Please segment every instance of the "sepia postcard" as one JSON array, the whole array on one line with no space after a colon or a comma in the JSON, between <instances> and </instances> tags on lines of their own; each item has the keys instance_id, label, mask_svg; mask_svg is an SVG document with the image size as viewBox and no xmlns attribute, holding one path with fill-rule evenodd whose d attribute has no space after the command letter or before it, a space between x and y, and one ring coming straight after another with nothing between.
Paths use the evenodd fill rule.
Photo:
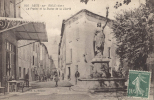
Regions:
<instances>
[{"instance_id":1,"label":"sepia postcard","mask_svg":"<svg viewBox=\"0 0 154 100\"><path fill-rule=\"evenodd\" d=\"M146 100L154 100L154 0L0 0L0 100L135 100L139 99Z\"/></svg>"}]
</instances>

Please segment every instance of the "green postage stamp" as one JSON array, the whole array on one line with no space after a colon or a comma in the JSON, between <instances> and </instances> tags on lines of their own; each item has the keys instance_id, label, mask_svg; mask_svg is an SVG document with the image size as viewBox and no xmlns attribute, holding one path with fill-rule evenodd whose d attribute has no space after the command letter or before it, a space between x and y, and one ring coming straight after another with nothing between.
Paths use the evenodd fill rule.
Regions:
<instances>
[{"instance_id":1,"label":"green postage stamp","mask_svg":"<svg viewBox=\"0 0 154 100\"><path fill-rule=\"evenodd\" d=\"M149 97L150 87L150 82L151 74L150 72L142 71L129 70L129 81L127 93L128 97L138 97L147 98Z\"/></svg>"}]
</instances>

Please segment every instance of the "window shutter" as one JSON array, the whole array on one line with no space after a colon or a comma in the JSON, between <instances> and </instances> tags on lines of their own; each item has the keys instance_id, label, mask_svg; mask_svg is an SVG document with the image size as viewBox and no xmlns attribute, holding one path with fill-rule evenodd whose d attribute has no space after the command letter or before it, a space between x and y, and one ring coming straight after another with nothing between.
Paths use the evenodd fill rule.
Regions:
<instances>
[{"instance_id":1,"label":"window shutter","mask_svg":"<svg viewBox=\"0 0 154 100\"><path fill-rule=\"evenodd\" d=\"M72 62L72 49L70 49L70 62Z\"/></svg>"}]
</instances>

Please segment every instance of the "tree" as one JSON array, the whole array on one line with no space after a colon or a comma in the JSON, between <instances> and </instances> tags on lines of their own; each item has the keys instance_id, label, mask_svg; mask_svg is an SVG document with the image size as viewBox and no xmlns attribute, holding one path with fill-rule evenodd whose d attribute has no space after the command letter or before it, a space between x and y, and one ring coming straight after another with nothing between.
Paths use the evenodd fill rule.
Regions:
<instances>
[{"instance_id":1,"label":"tree","mask_svg":"<svg viewBox=\"0 0 154 100\"><path fill-rule=\"evenodd\" d=\"M149 9L154 10L154 0L145 0L146 2L146 7L151 8ZM122 7L122 2L119 2L117 1L114 7L114 8L118 9L121 5ZM132 2L130 1L132 0L123 0L123 4L127 5ZM139 1L140 1L141 0L139 0Z\"/></svg>"},{"instance_id":2,"label":"tree","mask_svg":"<svg viewBox=\"0 0 154 100\"><path fill-rule=\"evenodd\" d=\"M81 3L83 3L87 4L89 0L80 0ZM91 0L94 1L96 0Z\"/></svg>"},{"instance_id":3,"label":"tree","mask_svg":"<svg viewBox=\"0 0 154 100\"><path fill-rule=\"evenodd\" d=\"M150 9L145 5L141 5L140 7L133 10L127 11L123 11L123 14L117 14L115 18L117 20L113 22L113 26L112 28L114 32L115 37L117 40L117 44L118 48L117 48L116 52L120 58L120 59L124 61L125 60L132 69L134 69L147 70L147 66L146 62L147 62L148 55L152 53L154 49L153 47L154 37L154 15L151 9Z\"/></svg>"},{"instance_id":4,"label":"tree","mask_svg":"<svg viewBox=\"0 0 154 100\"><path fill-rule=\"evenodd\" d=\"M87 4L89 0L80 0L80 2Z\"/></svg>"}]
</instances>

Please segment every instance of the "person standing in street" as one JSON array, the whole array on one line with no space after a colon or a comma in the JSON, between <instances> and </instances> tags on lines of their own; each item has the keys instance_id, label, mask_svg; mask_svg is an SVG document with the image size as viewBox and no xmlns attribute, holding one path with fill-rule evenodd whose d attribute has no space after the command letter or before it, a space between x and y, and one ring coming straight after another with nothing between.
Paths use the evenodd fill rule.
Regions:
<instances>
[{"instance_id":1,"label":"person standing in street","mask_svg":"<svg viewBox=\"0 0 154 100\"><path fill-rule=\"evenodd\" d=\"M59 86L58 85L58 80L59 82L58 74L57 76L56 74L54 79L56 83L55 87Z\"/></svg>"},{"instance_id":2,"label":"person standing in street","mask_svg":"<svg viewBox=\"0 0 154 100\"><path fill-rule=\"evenodd\" d=\"M25 76L26 87L27 85L29 88L29 77L28 72Z\"/></svg>"},{"instance_id":3,"label":"person standing in street","mask_svg":"<svg viewBox=\"0 0 154 100\"><path fill-rule=\"evenodd\" d=\"M77 80L79 76L80 78L80 72L79 74L78 69L75 74L76 82L76 86L77 84Z\"/></svg>"},{"instance_id":4,"label":"person standing in street","mask_svg":"<svg viewBox=\"0 0 154 100\"><path fill-rule=\"evenodd\" d=\"M44 77L44 81L47 82L47 78L45 74Z\"/></svg>"},{"instance_id":5,"label":"person standing in street","mask_svg":"<svg viewBox=\"0 0 154 100\"><path fill-rule=\"evenodd\" d=\"M51 82L53 79L53 75L51 75L50 78Z\"/></svg>"}]
</instances>

